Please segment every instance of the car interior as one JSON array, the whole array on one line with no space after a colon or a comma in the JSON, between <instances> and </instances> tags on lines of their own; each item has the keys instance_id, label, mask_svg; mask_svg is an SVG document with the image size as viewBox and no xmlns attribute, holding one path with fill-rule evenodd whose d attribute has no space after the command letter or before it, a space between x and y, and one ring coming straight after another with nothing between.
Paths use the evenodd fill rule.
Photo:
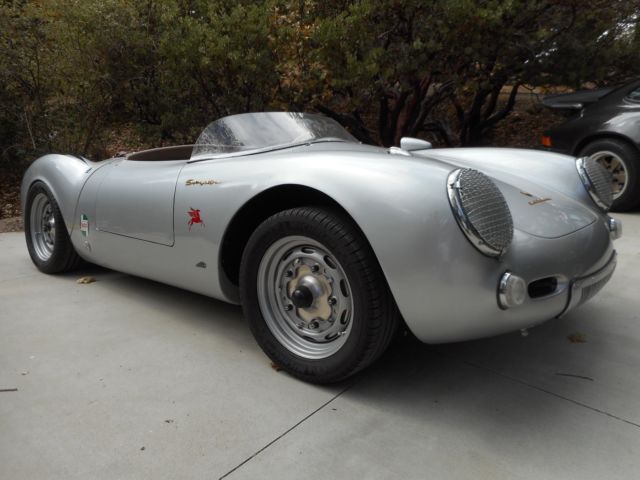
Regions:
<instances>
[{"instance_id":1,"label":"car interior","mask_svg":"<svg viewBox=\"0 0 640 480\"><path fill-rule=\"evenodd\" d=\"M129 154L126 157L127 160L142 161L154 161L177 160L190 160L194 145L179 145L177 146L173 146L163 147L145 150Z\"/></svg>"}]
</instances>

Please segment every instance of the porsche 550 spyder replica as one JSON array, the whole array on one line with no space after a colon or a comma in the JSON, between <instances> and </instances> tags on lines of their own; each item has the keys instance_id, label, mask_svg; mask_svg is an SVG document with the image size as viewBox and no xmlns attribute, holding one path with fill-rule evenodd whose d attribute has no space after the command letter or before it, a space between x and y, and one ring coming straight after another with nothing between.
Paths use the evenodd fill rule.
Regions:
<instances>
[{"instance_id":1,"label":"porsche 550 spyder replica","mask_svg":"<svg viewBox=\"0 0 640 480\"><path fill-rule=\"evenodd\" d=\"M293 375L309 381L326 383L341 380L369 365L384 352L402 321L419 340L430 343L462 341L522 329L559 317L589 299L609 280L617 262L612 240L621 235L621 225L606 213L612 202L611 181L603 167L593 160L540 151L490 148L434 149L425 141L403 137L400 147L382 148L360 144L335 121L315 114L274 112L235 115L215 121L204 130L194 145L152 149L95 163L79 156L50 154L37 159L24 175L22 195L26 238L31 259L46 274L76 268L82 260L204 294L228 302L241 304L257 342L271 359Z\"/></svg>"}]
</instances>

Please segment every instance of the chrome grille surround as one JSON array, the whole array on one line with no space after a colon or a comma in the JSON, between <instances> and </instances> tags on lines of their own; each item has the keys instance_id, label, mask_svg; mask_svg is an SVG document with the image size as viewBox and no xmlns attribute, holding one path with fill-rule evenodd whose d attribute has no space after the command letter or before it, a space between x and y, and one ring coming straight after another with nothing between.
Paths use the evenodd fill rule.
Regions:
<instances>
[{"instance_id":1,"label":"chrome grille surround","mask_svg":"<svg viewBox=\"0 0 640 480\"><path fill-rule=\"evenodd\" d=\"M488 256L499 257L508 249L513 237L513 222L509 208L504 197L493 181L486 175L474 169L455 169L450 173L447 180L447 186L450 205L458 224L468 239L479 251Z\"/></svg>"},{"instance_id":2,"label":"chrome grille surround","mask_svg":"<svg viewBox=\"0 0 640 480\"><path fill-rule=\"evenodd\" d=\"M597 206L606 212L609 210L613 202L613 195L611 174L599 163L595 160L589 157L576 158L576 167L579 175L587 191Z\"/></svg>"},{"instance_id":3,"label":"chrome grille surround","mask_svg":"<svg viewBox=\"0 0 640 480\"><path fill-rule=\"evenodd\" d=\"M586 302L595 296L606 284L611 278L614 272L612 271L595 283L586 286L581 290L581 294L578 306Z\"/></svg>"},{"instance_id":4,"label":"chrome grille surround","mask_svg":"<svg viewBox=\"0 0 640 480\"><path fill-rule=\"evenodd\" d=\"M610 280L617 265L617 254L614 250L606 265L599 270L585 276L572 280L569 292L569 298L564 310L557 316L558 319L574 308L586 302L602 289L606 283Z\"/></svg>"}]
</instances>

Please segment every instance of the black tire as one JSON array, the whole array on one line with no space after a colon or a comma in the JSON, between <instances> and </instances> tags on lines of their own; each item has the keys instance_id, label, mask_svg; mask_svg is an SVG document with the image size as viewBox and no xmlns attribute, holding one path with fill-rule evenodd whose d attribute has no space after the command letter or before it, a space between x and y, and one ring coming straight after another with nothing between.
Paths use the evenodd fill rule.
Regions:
<instances>
[{"instance_id":1,"label":"black tire","mask_svg":"<svg viewBox=\"0 0 640 480\"><path fill-rule=\"evenodd\" d=\"M399 313L377 260L368 243L351 221L332 211L313 207L300 207L278 213L265 220L253 233L243 253L240 270L240 291L243 309L253 334L261 348L273 362L295 377L314 383L330 383L342 380L352 375L374 362L387 348L393 337L399 323ZM322 359L309 359L295 354L276 338L266 321L258 299L258 273L263 256L275 242L291 236L304 236L321 243L339 263L349 283L353 305L350 332L342 346L334 353Z\"/></svg>"},{"instance_id":2,"label":"black tire","mask_svg":"<svg viewBox=\"0 0 640 480\"><path fill-rule=\"evenodd\" d=\"M75 269L82 263L72 244L57 202L45 184L41 182L35 182L30 188L27 195L24 215L25 237L30 257L37 268L45 274L59 273ZM33 200L42 199L42 194L48 200L52 216L55 221L55 234L50 252L43 254L34 243L35 230L32 221L32 210L36 207Z\"/></svg>"},{"instance_id":3,"label":"black tire","mask_svg":"<svg viewBox=\"0 0 640 480\"><path fill-rule=\"evenodd\" d=\"M640 180L639 176L640 170L640 153L637 149L623 141L611 138L604 138L598 140L592 141L579 151L579 156L592 156L597 157L605 152L610 152L616 155L623 161L626 172L626 182L623 191L614 201L610 210L617 211L627 211L632 209L640 204ZM602 164L607 167L606 163Z\"/></svg>"}]
</instances>

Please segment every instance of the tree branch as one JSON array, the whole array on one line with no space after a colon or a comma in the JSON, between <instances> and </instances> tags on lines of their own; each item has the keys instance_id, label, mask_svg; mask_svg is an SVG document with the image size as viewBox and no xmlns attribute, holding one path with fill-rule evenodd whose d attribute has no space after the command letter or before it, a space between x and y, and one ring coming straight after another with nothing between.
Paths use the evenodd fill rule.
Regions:
<instances>
[{"instance_id":1,"label":"tree branch","mask_svg":"<svg viewBox=\"0 0 640 480\"><path fill-rule=\"evenodd\" d=\"M352 115L339 113L334 111L328 107L323 105L317 105L315 108L321 113L335 120L342 125L350 130L351 132L356 138L364 143L376 145L376 143L371 136L369 131L357 114Z\"/></svg>"}]
</instances>

